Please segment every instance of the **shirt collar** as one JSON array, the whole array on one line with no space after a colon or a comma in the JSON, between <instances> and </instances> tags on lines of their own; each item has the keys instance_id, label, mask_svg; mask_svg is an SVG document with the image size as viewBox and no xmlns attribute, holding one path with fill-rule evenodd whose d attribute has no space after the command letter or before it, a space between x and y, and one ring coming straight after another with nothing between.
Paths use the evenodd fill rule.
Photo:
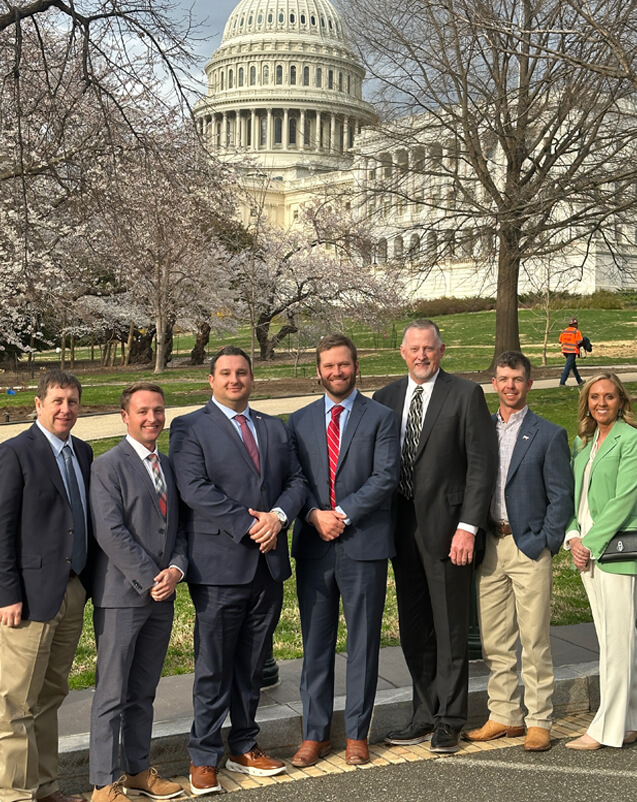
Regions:
<instances>
[{"instance_id":1,"label":"shirt collar","mask_svg":"<svg viewBox=\"0 0 637 802\"><path fill-rule=\"evenodd\" d=\"M142 461L146 459L152 454L159 456L156 448L152 451L148 450L144 445L140 443L128 434L127 434L125 438Z\"/></svg>"},{"instance_id":2,"label":"shirt collar","mask_svg":"<svg viewBox=\"0 0 637 802\"><path fill-rule=\"evenodd\" d=\"M68 444L75 456L71 434L65 442L52 433L41 424L39 420L36 420L36 424L47 439L56 457L59 456L63 448Z\"/></svg>"},{"instance_id":3,"label":"shirt collar","mask_svg":"<svg viewBox=\"0 0 637 802\"><path fill-rule=\"evenodd\" d=\"M506 425L510 425L514 423L521 422L526 415L529 408L526 404L522 409L516 411L511 414L508 421L504 421L501 415L500 408L498 408L496 415L499 424Z\"/></svg>"},{"instance_id":4,"label":"shirt collar","mask_svg":"<svg viewBox=\"0 0 637 802\"><path fill-rule=\"evenodd\" d=\"M233 420L235 416L241 414L245 416L247 420L251 421L251 412L248 404L245 409L241 411L236 411L222 404L218 401L212 395L211 400L223 413L228 419Z\"/></svg>"},{"instance_id":5,"label":"shirt collar","mask_svg":"<svg viewBox=\"0 0 637 802\"><path fill-rule=\"evenodd\" d=\"M422 384L415 382L412 377L408 375L407 397L411 398L415 389L420 386L422 387L424 392L430 394L432 390L440 371L440 367L433 376Z\"/></svg>"},{"instance_id":6,"label":"shirt collar","mask_svg":"<svg viewBox=\"0 0 637 802\"><path fill-rule=\"evenodd\" d=\"M358 393L357 389L355 387L351 394L346 398L338 402L334 402L326 393L324 397L325 401L325 414L328 414L334 406L339 405L349 412L351 412L356 397Z\"/></svg>"}]
</instances>

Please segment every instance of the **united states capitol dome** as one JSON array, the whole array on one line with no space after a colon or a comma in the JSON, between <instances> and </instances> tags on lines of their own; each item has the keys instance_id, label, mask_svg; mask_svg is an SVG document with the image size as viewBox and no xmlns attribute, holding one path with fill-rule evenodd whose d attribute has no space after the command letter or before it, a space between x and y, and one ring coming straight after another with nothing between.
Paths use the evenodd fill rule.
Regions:
<instances>
[{"instance_id":1,"label":"united states capitol dome","mask_svg":"<svg viewBox=\"0 0 637 802\"><path fill-rule=\"evenodd\" d=\"M344 43L346 40L339 16L332 4L326 0L243 0L235 8L226 24L222 41L224 43L236 38L256 34L271 32L306 35Z\"/></svg>"},{"instance_id":2,"label":"united states capitol dome","mask_svg":"<svg viewBox=\"0 0 637 802\"><path fill-rule=\"evenodd\" d=\"M339 14L329 0L241 0L230 15L219 47L205 66L208 83L207 97L196 104L195 112L200 130L219 157L241 163L244 154L249 153L251 163L273 171L294 169L298 176L312 172L339 169L351 165L354 141L362 127L374 119L373 109L361 96L364 71L352 49Z\"/></svg>"}]
</instances>

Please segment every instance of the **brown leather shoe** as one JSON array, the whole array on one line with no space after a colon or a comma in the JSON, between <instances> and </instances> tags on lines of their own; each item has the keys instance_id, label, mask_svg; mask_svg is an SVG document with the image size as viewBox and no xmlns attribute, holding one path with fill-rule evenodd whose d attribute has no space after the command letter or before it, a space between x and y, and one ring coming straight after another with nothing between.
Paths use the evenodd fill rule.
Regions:
<instances>
[{"instance_id":1,"label":"brown leather shoe","mask_svg":"<svg viewBox=\"0 0 637 802\"><path fill-rule=\"evenodd\" d=\"M490 741L502 737L507 737L511 738L525 735L525 726L509 726L490 719L480 728L463 732L462 737L467 740L472 741Z\"/></svg>"},{"instance_id":2,"label":"brown leather shoe","mask_svg":"<svg viewBox=\"0 0 637 802\"><path fill-rule=\"evenodd\" d=\"M92 793L91 802L127 802L122 785L123 777L121 777L118 781L100 788L95 787ZM54 800L54 802L63 802L59 797ZM47 800L48 796L43 799Z\"/></svg>"},{"instance_id":3,"label":"brown leather shoe","mask_svg":"<svg viewBox=\"0 0 637 802\"><path fill-rule=\"evenodd\" d=\"M247 753L238 756L230 755L226 764L227 769L234 772L238 772L254 776L270 776L283 773L287 770L285 764L281 761L267 756L256 743L253 748Z\"/></svg>"},{"instance_id":4,"label":"brown leather shoe","mask_svg":"<svg viewBox=\"0 0 637 802\"><path fill-rule=\"evenodd\" d=\"M177 783L160 776L156 768L151 767L135 775L125 774L122 783L126 792L133 791L147 796L156 800L166 800L181 795L183 792L182 786Z\"/></svg>"},{"instance_id":5,"label":"brown leather shoe","mask_svg":"<svg viewBox=\"0 0 637 802\"><path fill-rule=\"evenodd\" d=\"M61 790L56 790L50 794L39 798L37 802L84 802L83 797L78 795L65 795Z\"/></svg>"},{"instance_id":6,"label":"brown leather shoe","mask_svg":"<svg viewBox=\"0 0 637 802\"><path fill-rule=\"evenodd\" d=\"M550 730L545 728L530 726L532 727L528 727L524 745L524 750L537 752L548 751L551 747Z\"/></svg>"},{"instance_id":7,"label":"brown leather shoe","mask_svg":"<svg viewBox=\"0 0 637 802\"><path fill-rule=\"evenodd\" d=\"M363 739L357 740L348 738L346 745L346 762L350 765L362 765L370 762L369 752L367 739Z\"/></svg>"},{"instance_id":8,"label":"brown leather shoe","mask_svg":"<svg viewBox=\"0 0 637 802\"><path fill-rule=\"evenodd\" d=\"M222 789L217 777L217 769L213 766L194 766L191 761L190 766L190 774L189 779L191 792L196 796L218 792Z\"/></svg>"},{"instance_id":9,"label":"brown leather shoe","mask_svg":"<svg viewBox=\"0 0 637 802\"><path fill-rule=\"evenodd\" d=\"M331 750L330 741L304 740L291 760L292 765L299 768L306 768L315 765L319 759L324 758Z\"/></svg>"}]
</instances>

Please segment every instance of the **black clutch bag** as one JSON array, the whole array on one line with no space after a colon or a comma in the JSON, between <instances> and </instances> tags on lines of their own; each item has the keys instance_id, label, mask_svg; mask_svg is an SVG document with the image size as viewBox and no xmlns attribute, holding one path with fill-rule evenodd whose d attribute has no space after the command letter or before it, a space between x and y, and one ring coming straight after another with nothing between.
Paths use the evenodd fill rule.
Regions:
<instances>
[{"instance_id":1,"label":"black clutch bag","mask_svg":"<svg viewBox=\"0 0 637 802\"><path fill-rule=\"evenodd\" d=\"M637 530L618 531L608 544L603 554L598 558L598 562L603 563L610 563L631 560L637 560Z\"/></svg>"}]
</instances>

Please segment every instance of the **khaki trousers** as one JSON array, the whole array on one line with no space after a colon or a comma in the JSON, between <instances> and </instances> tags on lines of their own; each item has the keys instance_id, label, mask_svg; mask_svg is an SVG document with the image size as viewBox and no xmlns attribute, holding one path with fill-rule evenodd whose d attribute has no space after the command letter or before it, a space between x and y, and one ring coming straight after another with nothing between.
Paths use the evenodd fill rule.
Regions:
<instances>
[{"instance_id":1,"label":"khaki trousers","mask_svg":"<svg viewBox=\"0 0 637 802\"><path fill-rule=\"evenodd\" d=\"M477 574L478 608L484 661L490 672L488 687L490 718L508 726L526 725L551 729L551 723L554 676L550 645L550 612L552 581L552 562L549 550L545 549L537 560L530 559L518 549L511 535L499 538L488 532L485 556ZM518 637L521 644L521 676L524 689L524 704L528 712L525 718L522 706L522 693L518 682L517 665L517 647Z\"/></svg>"},{"instance_id":2,"label":"khaki trousers","mask_svg":"<svg viewBox=\"0 0 637 802\"><path fill-rule=\"evenodd\" d=\"M587 731L590 736L606 746L622 747L625 732L637 730L637 672L635 648L635 628L637 585L637 576L612 574L601 570L593 563L590 573L583 573L582 578L589 600L599 644L600 702L597 712Z\"/></svg>"},{"instance_id":3,"label":"khaki trousers","mask_svg":"<svg viewBox=\"0 0 637 802\"><path fill-rule=\"evenodd\" d=\"M73 576L69 581L60 610L53 620L46 622L24 621L16 628L0 625L0 802L14 802L47 796L57 789L58 757L58 734L57 711L68 692L68 678L82 629L83 615L86 593L79 579Z\"/></svg>"}]
</instances>

